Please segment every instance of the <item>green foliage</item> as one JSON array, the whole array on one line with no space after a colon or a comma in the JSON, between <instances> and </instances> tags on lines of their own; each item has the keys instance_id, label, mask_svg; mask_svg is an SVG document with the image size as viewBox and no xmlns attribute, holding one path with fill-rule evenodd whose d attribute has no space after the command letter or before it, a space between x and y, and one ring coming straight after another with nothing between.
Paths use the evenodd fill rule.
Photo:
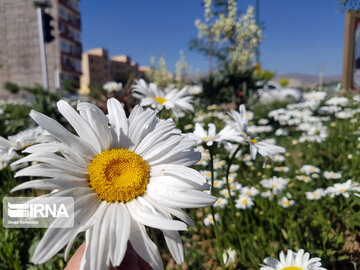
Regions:
<instances>
[{"instance_id":1,"label":"green foliage","mask_svg":"<svg viewBox=\"0 0 360 270\"><path fill-rule=\"evenodd\" d=\"M283 87L285 87L289 84L289 80L286 78L282 78L279 80L279 84Z\"/></svg>"},{"instance_id":2,"label":"green foliage","mask_svg":"<svg viewBox=\"0 0 360 270\"><path fill-rule=\"evenodd\" d=\"M103 84L101 83L93 83L89 85L90 92L89 95L90 97L96 100L102 100L105 96L106 98L106 92L103 88Z\"/></svg>"},{"instance_id":3,"label":"green foliage","mask_svg":"<svg viewBox=\"0 0 360 270\"><path fill-rule=\"evenodd\" d=\"M255 89L255 82L252 76L252 71L238 72L232 72L234 71L226 66L224 71L220 73L215 73L210 75L206 77L201 80L203 91L201 98L205 100L206 105L214 104L229 103L236 103L240 102L239 99L244 100L249 96L250 96Z\"/></svg>"},{"instance_id":4,"label":"green foliage","mask_svg":"<svg viewBox=\"0 0 360 270\"><path fill-rule=\"evenodd\" d=\"M66 126L68 125L62 116L58 111L56 107L56 103L60 100L59 96L55 94L45 90L40 85L36 85L33 87L21 87L13 83L9 83L12 88L21 90L29 94L26 102L18 103L7 103L0 107L4 112L3 114L0 114L0 135L3 136L11 135L16 133L27 128L36 126L29 116L30 110L33 109L37 111L45 114L50 117L55 119L61 123Z\"/></svg>"},{"instance_id":5,"label":"green foliage","mask_svg":"<svg viewBox=\"0 0 360 270\"><path fill-rule=\"evenodd\" d=\"M5 82L4 85L5 90L6 90L13 94L17 94L20 90L20 87L17 85L13 83L9 82Z\"/></svg>"},{"instance_id":6,"label":"green foliage","mask_svg":"<svg viewBox=\"0 0 360 270\"><path fill-rule=\"evenodd\" d=\"M71 94L77 93L77 92L79 88L79 82L74 80L66 80L61 83L61 89L67 91L69 93L73 93Z\"/></svg>"},{"instance_id":7,"label":"green foliage","mask_svg":"<svg viewBox=\"0 0 360 270\"><path fill-rule=\"evenodd\" d=\"M31 107L27 105L21 105L9 104L0 108L3 110L3 114L0 114L0 136L6 136L10 134L14 134L19 132L30 125L31 121L29 117L29 113L31 109Z\"/></svg>"},{"instance_id":8,"label":"green foliage","mask_svg":"<svg viewBox=\"0 0 360 270\"><path fill-rule=\"evenodd\" d=\"M267 70L262 70L259 72L258 79L258 80L266 82L270 80L275 77L275 72L274 72Z\"/></svg>"}]
</instances>

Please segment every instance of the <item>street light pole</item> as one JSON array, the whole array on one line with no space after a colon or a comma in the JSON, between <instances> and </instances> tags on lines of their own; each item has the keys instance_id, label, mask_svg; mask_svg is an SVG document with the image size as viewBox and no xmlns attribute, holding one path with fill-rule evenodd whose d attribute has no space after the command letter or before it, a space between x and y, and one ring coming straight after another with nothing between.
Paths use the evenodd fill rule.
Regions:
<instances>
[{"instance_id":1,"label":"street light pole","mask_svg":"<svg viewBox=\"0 0 360 270\"><path fill-rule=\"evenodd\" d=\"M52 6L49 0L33 0L33 3L36 8L37 13L38 29L39 38L40 54L42 73L42 83L43 87L45 90L49 90L48 76L47 71L46 51L45 48L44 36L43 17L43 9L48 8Z\"/></svg>"},{"instance_id":2,"label":"street light pole","mask_svg":"<svg viewBox=\"0 0 360 270\"><path fill-rule=\"evenodd\" d=\"M47 90L49 89L48 84L47 64L46 59L46 55L44 39L43 26L43 14L42 7L38 6L37 9L37 10L38 32L39 36L40 54L42 71L42 84L44 89Z\"/></svg>"}]
</instances>

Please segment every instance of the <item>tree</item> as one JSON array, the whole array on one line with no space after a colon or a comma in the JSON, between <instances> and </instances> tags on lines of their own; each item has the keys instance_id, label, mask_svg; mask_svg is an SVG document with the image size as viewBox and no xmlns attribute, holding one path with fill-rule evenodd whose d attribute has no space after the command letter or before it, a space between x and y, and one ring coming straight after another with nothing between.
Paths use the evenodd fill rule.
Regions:
<instances>
[{"instance_id":1,"label":"tree","mask_svg":"<svg viewBox=\"0 0 360 270\"><path fill-rule=\"evenodd\" d=\"M180 53L180 59L176 64L176 79L177 87L181 88L182 87L184 86L187 76L191 71L191 67L188 66L186 61L184 51L181 50Z\"/></svg>"},{"instance_id":2,"label":"tree","mask_svg":"<svg viewBox=\"0 0 360 270\"><path fill-rule=\"evenodd\" d=\"M146 72L146 76L148 80L155 83L161 88L163 88L167 86L173 81L172 77L173 77L169 70L167 68L165 59L162 55L161 57L160 55L158 63L158 67L155 66L155 57L151 57L151 66L150 70Z\"/></svg>"},{"instance_id":3,"label":"tree","mask_svg":"<svg viewBox=\"0 0 360 270\"><path fill-rule=\"evenodd\" d=\"M244 71L251 68L251 61L254 56L255 51L262 40L261 29L256 23L254 17L254 9L250 5L246 13L242 15L238 14L236 0L230 0L226 3L217 1L213 6L212 0L204 0L205 12L205 22L202 22L198 19L194 22L199 32L197 41L193 39L190 43L190 49L195 49L209 57L209 72L211 75L213 58L215 57L223 63L226 68L235 72ZM219 4L226 8L219 12Z\"/></svg>"},{"instance_id":4,"label":"tree","mask_svg":"<svg viewBox=\"0 0 360 270\"><path fill-rule=\"evenodd\" d=\"M342 11L351 10L356 10L360 11L360 4L359 0L340 0L339 4Z\"/></svg>"}]
</instances>

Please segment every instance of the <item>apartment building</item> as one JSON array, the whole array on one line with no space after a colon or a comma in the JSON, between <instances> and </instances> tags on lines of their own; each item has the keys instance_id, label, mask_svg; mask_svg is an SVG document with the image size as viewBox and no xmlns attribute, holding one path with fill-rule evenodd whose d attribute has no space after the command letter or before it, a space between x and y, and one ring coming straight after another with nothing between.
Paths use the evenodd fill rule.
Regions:
<instances>
[{"instance_id":1,"label":"apartment building","mask_svg":"<svg viewBox=\"0 0 360 270\"><path fill-rule=\"evenodd\" d=\"M126 55L122 55L116 56L109 58L108 50L101 48L97 48L86 51L82 55L82 75L80 81L80 94L86 94L90 92L90 85L101 84L110 81L117 81L126 82L128 78L132 77L137 78L144 77L147 67L139 67L137 63L131 61L130 57Z\"/></svg>"},{"instance_id":2,"label":"apartment building","mask_svg":"<svg viewBox=\"0 0 360 270\"><path fill-rule=\"evenodd\" d=\"M39 40L37 15L36 8L32 0L0 0L0 90L3 89L3 84L8 81L24 86L32 87L36 84L42 85L42 72ZM67 80L72 80L79 81L81 74L81 55L82 51L81 36L81 18L80 13L79 0L48 0L49 6L43 10L54 19L51 21L53 40L45 44L47 69L49 90L54 93L60 86L62 81Z\"/></svg>"}]
</instances>

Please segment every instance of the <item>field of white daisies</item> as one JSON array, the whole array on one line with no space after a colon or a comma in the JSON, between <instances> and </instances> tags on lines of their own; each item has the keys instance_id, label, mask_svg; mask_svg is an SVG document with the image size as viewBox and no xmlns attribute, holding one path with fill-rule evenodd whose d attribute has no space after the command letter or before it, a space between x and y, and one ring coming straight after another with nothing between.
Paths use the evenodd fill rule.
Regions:
<instances>
[{"instance_id":1,"label":"field of white daisies","mask_svg":"<svg viewBox=\"0 0 360 270\"><path fill-rule=\"evenodd\" d=\"M253 7L249 6L246 11L238 12L236 0L220 1L203 0L204 18L195 21L199 37L190 41L190 47L209 58L209 73L205 76L186 76L191 73L182 51L176 67L176 77L169 74L164 57L160 57L158 66L153 63L146 75L146 80L136 79L132 73L123 81L89 85L89 92L74 95L78 87L72 83L62 86L57 94L46 91L40 86L24 87L10 81L3 86L14 95L0 102L0 200L6 197L45 197L56 203L59 197L73 197L74 227L57 218L47 229L0 227L0 270L43 270L174 269L353 270L360 268L360 97L359 93L328 87L320 89L302 89L296 102L279 101L260 103L257 90L276 75L272 71L262 70L260 64L255 62L255 53L262 39L262 27L256 24ZM281 80L284 86L289 80Z\"/></svg>"},{"instance_id":2,"label":"field of white daisies","mask_svg":"<svg viewBox=\"0 0 360 270\"><path fill-rule=\"evenodd\" d=\"M360 149L360 95L334 91L304 91L301 101L294 103L277 102L266 104L208 104L196 86L164 88L138 79L126 90L120 85L104 93L105 98L96 101L88 97L64 99L40 91L27 101L6 100L1 103L0 172L1 180L0 184L1 198L11 196L45 196L56 199L56 195L74 197L74 228L22 229L0 229L0 269L63 269L79 247L85 243L80 269L108 269L113 266L121 266L131 248L153 269L241 269L284 270L357 269L359 263L360 243L358 236L360 217L359 153Z\"/></svg>"}]
</instances>

